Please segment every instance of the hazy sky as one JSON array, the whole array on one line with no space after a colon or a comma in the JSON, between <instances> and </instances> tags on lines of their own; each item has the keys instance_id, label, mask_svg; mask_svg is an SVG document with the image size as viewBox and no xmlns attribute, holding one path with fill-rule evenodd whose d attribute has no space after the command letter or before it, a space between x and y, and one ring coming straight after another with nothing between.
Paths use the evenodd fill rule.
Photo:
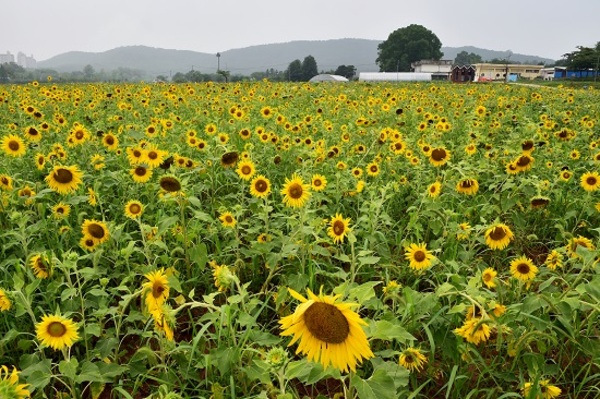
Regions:
<instances>
[{"instance_id":1,"label":"hazy sky","mask_svg":"<svg viewBox=\"0 0 600 399\"><path fill-rule=\"evenodd\" d=\"M395 30L412 24L421 24L436 34L444 46L456 47L469 45L494 50L509 50L518 53L558 59L565 53L576 50L576 45L593 46L600 38L600 0L481 0L477 1L435 0L295 0L228 0L177 0L163 1L141 0L0 0L0 54L24 52L40 61L71 50L101 52L120 46L137 45L212 53L255 45L300 40L322 40L344 38L358 38L384 40Z\"/></svg>"}]
</instances>

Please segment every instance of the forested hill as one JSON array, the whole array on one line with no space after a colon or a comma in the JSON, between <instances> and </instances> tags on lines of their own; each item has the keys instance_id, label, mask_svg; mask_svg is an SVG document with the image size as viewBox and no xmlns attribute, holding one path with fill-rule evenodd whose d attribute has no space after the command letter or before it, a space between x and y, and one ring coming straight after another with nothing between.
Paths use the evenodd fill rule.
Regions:
<instances>
[{"instance_id":1,"label":"forested hill","mask_svg":"<svg viewBox=\"0 0 600 399\"><path fill-rule=\"evenodd\" d=\"M375 71L379 70L376 64L378 40L356 39L337 39L319 41L294 41L285 43L267 44L222 51L219 58L214 54L182 50L165 49L142 46L131 46L121 47L98 53L94 53L75 51L61 54L44 61L38 62L38 68L46 68L64 72L81 71L86 65L90 65L97 71L109 71L121 68L141 70L149 76L166 75L194 70L206 73L214 73L218 66L232 74L249 75L254 72L263 72L270 69L285 71L289 64L296 59L302 60L310 54L315 58L319 71L335 70L339 65L354 65L358 72ZM468 47L441 47L445 59L454 59L459 52L464 51L481 55L483 60L507 58L507 51L497 51ZM511 55L510 60L523 63L552 63L552 60L532 55L515 54Z\"/></svg>"}]
</instances>

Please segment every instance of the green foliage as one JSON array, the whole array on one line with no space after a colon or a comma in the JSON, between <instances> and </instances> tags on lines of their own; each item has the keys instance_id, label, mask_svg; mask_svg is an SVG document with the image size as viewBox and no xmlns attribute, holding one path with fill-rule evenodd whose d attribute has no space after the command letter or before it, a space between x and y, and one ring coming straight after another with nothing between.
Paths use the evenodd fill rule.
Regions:
<instances>
[{"instance_id":1,"label":"green foliage","mask_svg":"<svg viewBox=\"0 0 600 399\"><path fill-rule=\"evenodd\" d=\"M444 55L441 51L442 44L438 37L431 31L420 25L413 24L406 27L397 29L389 35L387 39L378 45L378 55L376 62L379 66L381 72L394 72L396 71L407 72L411 70L411 63L427 59L438 60Z\"/></svg>"}]
</instances>

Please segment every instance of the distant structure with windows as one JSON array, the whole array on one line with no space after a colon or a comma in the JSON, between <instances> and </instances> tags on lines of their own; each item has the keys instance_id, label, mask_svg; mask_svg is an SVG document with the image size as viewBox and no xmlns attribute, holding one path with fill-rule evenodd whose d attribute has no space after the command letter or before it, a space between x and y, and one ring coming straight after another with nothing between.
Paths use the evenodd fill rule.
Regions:
<instances>
[{"instance_id":1,"label":"distant structure with windows","mask_svg":"<svg viewBox=\"0 0 600 399\"><path fill-rule=\"evenodd\" d=\"M26 69L32 69L37 67L37 62L34 58L32 54L32 56L28 56L21 52L20 51L17 55L17 64L22 67Z\"/></svg>"},{"instance_id":2,"label":"distant structure with windows","mask_svg":"<svg viewBox=\"0 0 600 399\"><path fill-rule=\"evenodd\" d=\"M502 64L482 63L473 64L475 71L474 81L478 82L491 81L515 81L519 79L528 79L532 80L539 77L543 66L541 65L513 64Z\"/></svg>"},{"instance_id":3,"label":"distant structure with windows","mask_svg":"<svg viewBox=\"0 0 600 399\"><path fill-rule=\"evenodd\" d=\"M452 60L421 60L411 63L411 67L414 73L431 73L432 80L449 80L451 73L453 62Z\"/></svg>"},{"instance_id":4,"label":"distant structure with windows","mask_svg":"<svg viewBox=\"0 0 600 399\"><path fill-rule=\"evenodd\" d=\"M0 64L16 62L15 61L14 55L7 51L6 54L0 54Z\"/></svg>"}]
</instances>

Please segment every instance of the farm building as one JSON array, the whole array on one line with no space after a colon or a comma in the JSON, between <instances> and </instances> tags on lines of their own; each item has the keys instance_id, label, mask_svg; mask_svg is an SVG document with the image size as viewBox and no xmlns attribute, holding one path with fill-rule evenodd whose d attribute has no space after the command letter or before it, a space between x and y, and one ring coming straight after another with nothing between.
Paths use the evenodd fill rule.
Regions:
<instances>
[{"instance_id":1,"label":"farm building","mask_svg":"<svg viewBox=\"0 0 600 399\"><path fill-rule=\"evenodd\" d=\"M475 77L475 67L472 65L453 65L451 72L451 82L472 82Z\"/></svg>"},{"instance_id":2,"label":"farm building","mask_svg":"<svg viewBox=\"0 0 600 399\"><path fill-rule=\"evenodd\" d=\"M428 73L420 72L422 73L412 72L359 72L359 81L372 82L384 82L417 81L432 81L432 73Z\"/></svg>"},{"instance_id":3,"label":"farm building","mask_svg":"<svg viewBox=\"0 0 600 399\"><path fill-rule=\"evenodd\" d=\"M411 63L411 67L415 73L432 73L432 80L448 80L450 76L452 68L453 60L422 60Z\"/></svg>"},{"instance_id":4,"label":"farm building","mask_svg":"<svg viewBox=\"0 0 600 399\"><path fill-rule=\"evenodd\" d=\"M349 81L346 77L338 75L328 74L320 74L313 77L308 81L311 82L347 82Z\"/></svg>"},{"instance_id":5,"label":"farm building","mask_svg":"<svg viewBox=\"0 0 600 399\"><path fill-rule=\"evenodd\" d=\"M513 64L501 64L480 63L472 65L475 67L475 72L474 81L511 81L519 79L534 79L538 77L543 66L539 65Z\"/></svg>"},{"instance_id":6,"label":"farm building","mask_svg":"<svg viewBox=\"0 0 600 399\"><path fill-rule=\"evenodd\" d=\"M565 78L591 78L598 74L598 72L591 68L582 70L569 70L565 67L555 67L553 75L554 79Z\"/></svg>"}]
</instances>

